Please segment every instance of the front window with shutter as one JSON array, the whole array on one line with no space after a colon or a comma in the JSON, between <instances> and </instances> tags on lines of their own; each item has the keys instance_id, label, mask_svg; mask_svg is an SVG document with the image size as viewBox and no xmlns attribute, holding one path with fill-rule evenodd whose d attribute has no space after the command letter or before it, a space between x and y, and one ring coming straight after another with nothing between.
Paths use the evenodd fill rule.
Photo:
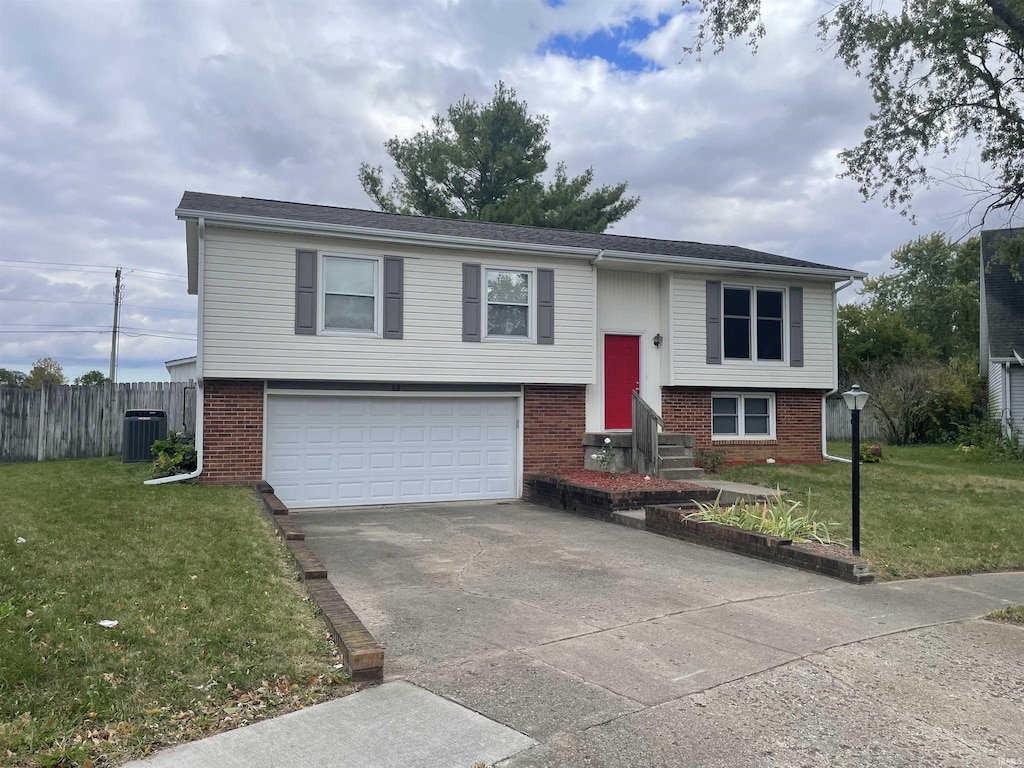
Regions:
<instances>
[{"instance_id":1,"label":"front window with shutter","mask_svg":"<svg viewBox=\"0 0 1024 768\"><path fill-rule=\"evenodd\" d=\"M782 361L784 345L784 322L783 307L784 290L744 287L724 287L723 292L723 338L724 358L729 359L766 361Z\"/></svg>"},{"instance_id":2,"label":"front window with shutter","mask_svg":"<svg viewBox=\"0 0 1024 768\"><path fill-rule=\"evenodd\" d=\"M379 260L334 256L324 256L321 283L323 300L322 325L324 330L371 333L378 333L379 278L380 270Z\"/></svg>"},{"instance_id":3,"label":"front window with shutter","mask_svg":"<svg viewBox=\"0 0 1024 768\"><path fill-rule=\"evenodd\" d=\"M532 334L531 319L533 313L531 305L531 272L487 269L485 278L486 298L486 336L504 338L530 338Z\"/></svg>"}]
</instances>

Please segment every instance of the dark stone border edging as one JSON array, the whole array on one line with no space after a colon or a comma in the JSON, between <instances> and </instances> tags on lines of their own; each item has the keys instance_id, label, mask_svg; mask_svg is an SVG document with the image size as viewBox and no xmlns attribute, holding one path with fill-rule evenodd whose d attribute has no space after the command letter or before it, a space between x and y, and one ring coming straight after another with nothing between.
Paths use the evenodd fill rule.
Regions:
<instances>
[{"instance_id":1,"label":"dark stone border edging","mask_svg":"<svg viewBox=\"0 0 1024 768\"><path fill-rule=\"evenodd\" d=\"M307 593L317 606L329 633L341 652L344 665L354 682L380 681L383 677L384 651L335 588L327 579L327 569L318 559L306 542L302 525L274 493L273 488L265 481L259 481L254 485L264 509L293 558L299 579L303 581Z\"/></svg>"},{"instance_id":2,"label":"dark stone border edging","mask_svg":"<svg viewBox=\"0 0 1024 768\"><path fill-rule=\"evenodd\" d=\"M726 550L740 554L818 573L858 584L869 584L874 578L864 560L851 556L847 557L825 554L787 539L686 517L678 506L654 505L645 507L646 531L698 544Z\"/></svg>"},{"instance_id":3,"label":"dark stone border edging","mask_svg":"<svg viewBox=\"0 0 1024 768\"><path fill-rule=\"evenodd\" d=\"M525 477L524 497L531 502L597 519L611 521L614 511L638 509L647 505L668 504L687 504L694 500L704 502L714 501L718 495L718 491L714 489L647 490L611 491L570 482L557 476L543 473L531 473Z\"/></svg>"}]
</instances>

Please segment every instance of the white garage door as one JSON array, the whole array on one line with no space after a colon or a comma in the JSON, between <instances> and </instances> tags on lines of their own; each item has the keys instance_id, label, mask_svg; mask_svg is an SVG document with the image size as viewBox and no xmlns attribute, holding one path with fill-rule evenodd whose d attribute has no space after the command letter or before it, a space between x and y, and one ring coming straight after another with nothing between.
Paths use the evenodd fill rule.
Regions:
<instances>
[{"instance_id":1,"label":"white garage door","mask_svg":"<svg viewBox=\"0 0 1024 768\"><path fill-rule=\"evenodd\" d=\"M266 478L282 501L294 508L428 501L504 498L516 496L516 400L509 398L375 397L268 395L266 422Z\"/></svg>"}]
</instances>

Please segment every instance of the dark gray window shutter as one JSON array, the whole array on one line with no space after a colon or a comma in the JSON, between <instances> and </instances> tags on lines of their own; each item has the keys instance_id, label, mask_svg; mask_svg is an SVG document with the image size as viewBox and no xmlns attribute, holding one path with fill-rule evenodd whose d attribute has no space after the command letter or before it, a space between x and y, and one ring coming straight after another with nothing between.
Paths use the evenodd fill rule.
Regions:
<instances>
[{"instance_id":1,"label":"dark gray window shutter","mask_svg":"<svg viewBox=\"0 0 1024 768\"><path fill-rule=\"evenodd\" d=\"M804 367L803 299L803 287L789 287L789 321L790 343L790 367Z\"/></svg>"},{"instance_id":2,"label":"dark gray window shutter","mask_svg":"<svg viewBox=\"0 0 1024 768\"><path fill-rule=\"evenodd\" d=\"M313 250L304 250L298 249L296 253L296 286L295 309L295 334L316 334L317 300L316 294L317 272L317 252Z\"/></svg>"},{"instance_id":3,"label":"dark gray window shutter","mask_svg":"<svg viewBox=\"0 0 1024 768\"><path fill-rule=\"evenodd\" d=\"M385 257L383 261L384 274L383 279L384 288L383 305L383 339L399 339L403 338L404 270L404 263L402 258L396 257Z\"/></svg>"},{"instance_id":4,"label":"dark gray window shutter","mask_svg":"<svg viewBox=\"0 0 1024 768\"><path fill-rule=\"evenodd\" d=\"M480 264L463 263L463 342L481 342L481 293L482 289L481 268Z\"/></svg>"},{"instance_id":5,"label":"dark gray window shutter","mask_svg":"<svg viewBox=\"0 0 1024 768\"><path fill-rule=\"evenodd\" d=\"M720 281L706 281L706 363L718 365L722 363L722 294Z\"/></svg>"},{"instance_id":6,"label":"dark gray window shutter","mask_svg":"<svg viewBox=\"0 0 1024 768\"><path fill-rule=\"evenodd\" d=\"M537 344L554 344L554 269L537 269Z\"/></svg>"}]
</instances>

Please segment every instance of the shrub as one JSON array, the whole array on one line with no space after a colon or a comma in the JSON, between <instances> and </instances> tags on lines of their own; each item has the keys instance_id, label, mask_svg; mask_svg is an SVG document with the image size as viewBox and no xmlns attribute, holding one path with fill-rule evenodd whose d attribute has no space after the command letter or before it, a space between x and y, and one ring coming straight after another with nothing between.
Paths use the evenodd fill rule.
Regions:
<instances>
[{"instance_id":1,"label":"shrub","mask_svg":"<svg viewBox=\"0 0 1024 768\"><path fill-rule=\"evenodd\" d=\"M956 442L959 450L971 460L984 461L1024 461L1024 444L1017 433L1011 430L1009 436L1005 435L998 423L988 418L982 417L961 426Z\"/></svg>"},{"instance_id":2,"label":"shrub","mask_svg":"<svg viewBox=\"0 0 1024 768\"><path fill-rule=\"evenodd\" d=\"M156 440L151 447L151 453L154 457L153 467L155 477L167 476L189 472L195 470L197 466L197 453L193 438L187 436L183 433L171 431L166 440Z\"/></svg>"},{"instance_id":3,"label":"shrub","mask_svg":"<svg viewBox=\"0 0 1024 768\"><path fill-rule=\"evenodd\" d=\"M881 443L876 443L872 445L860 445L860 459L861 463L876 463L881 462L884 458L883 451L883 447Z\"/></svg>"},{"instance_id":4,"label":"shrub","mask_svg":"<svg viewBox=\"0 0 1024 768\"><path fill-rule=\"evenodd\" d=\"M777 487L775 497L769 501L760 502L741 499L726 508L719 505L721 492L713 503L696 502L698 511L689 515L710 522L733 526L796 541L811 540L827 544L832 542L832 530L838 524L818 520L816 513L810 511L797 515L802 503L797 500L784 501L781 497L781 491Z\"/></svg>"},{"instance_id":5,"label":"shrub","mask_svg":"<svg viewBox=\"0 0 1024 768\"><path fill-rule=\"evenodd\" d=\"M694 464L711 474L717 474L723 465L725 457L724 451L714 449L700 448L694 449Z\"/></svg>"}]
</instances>

